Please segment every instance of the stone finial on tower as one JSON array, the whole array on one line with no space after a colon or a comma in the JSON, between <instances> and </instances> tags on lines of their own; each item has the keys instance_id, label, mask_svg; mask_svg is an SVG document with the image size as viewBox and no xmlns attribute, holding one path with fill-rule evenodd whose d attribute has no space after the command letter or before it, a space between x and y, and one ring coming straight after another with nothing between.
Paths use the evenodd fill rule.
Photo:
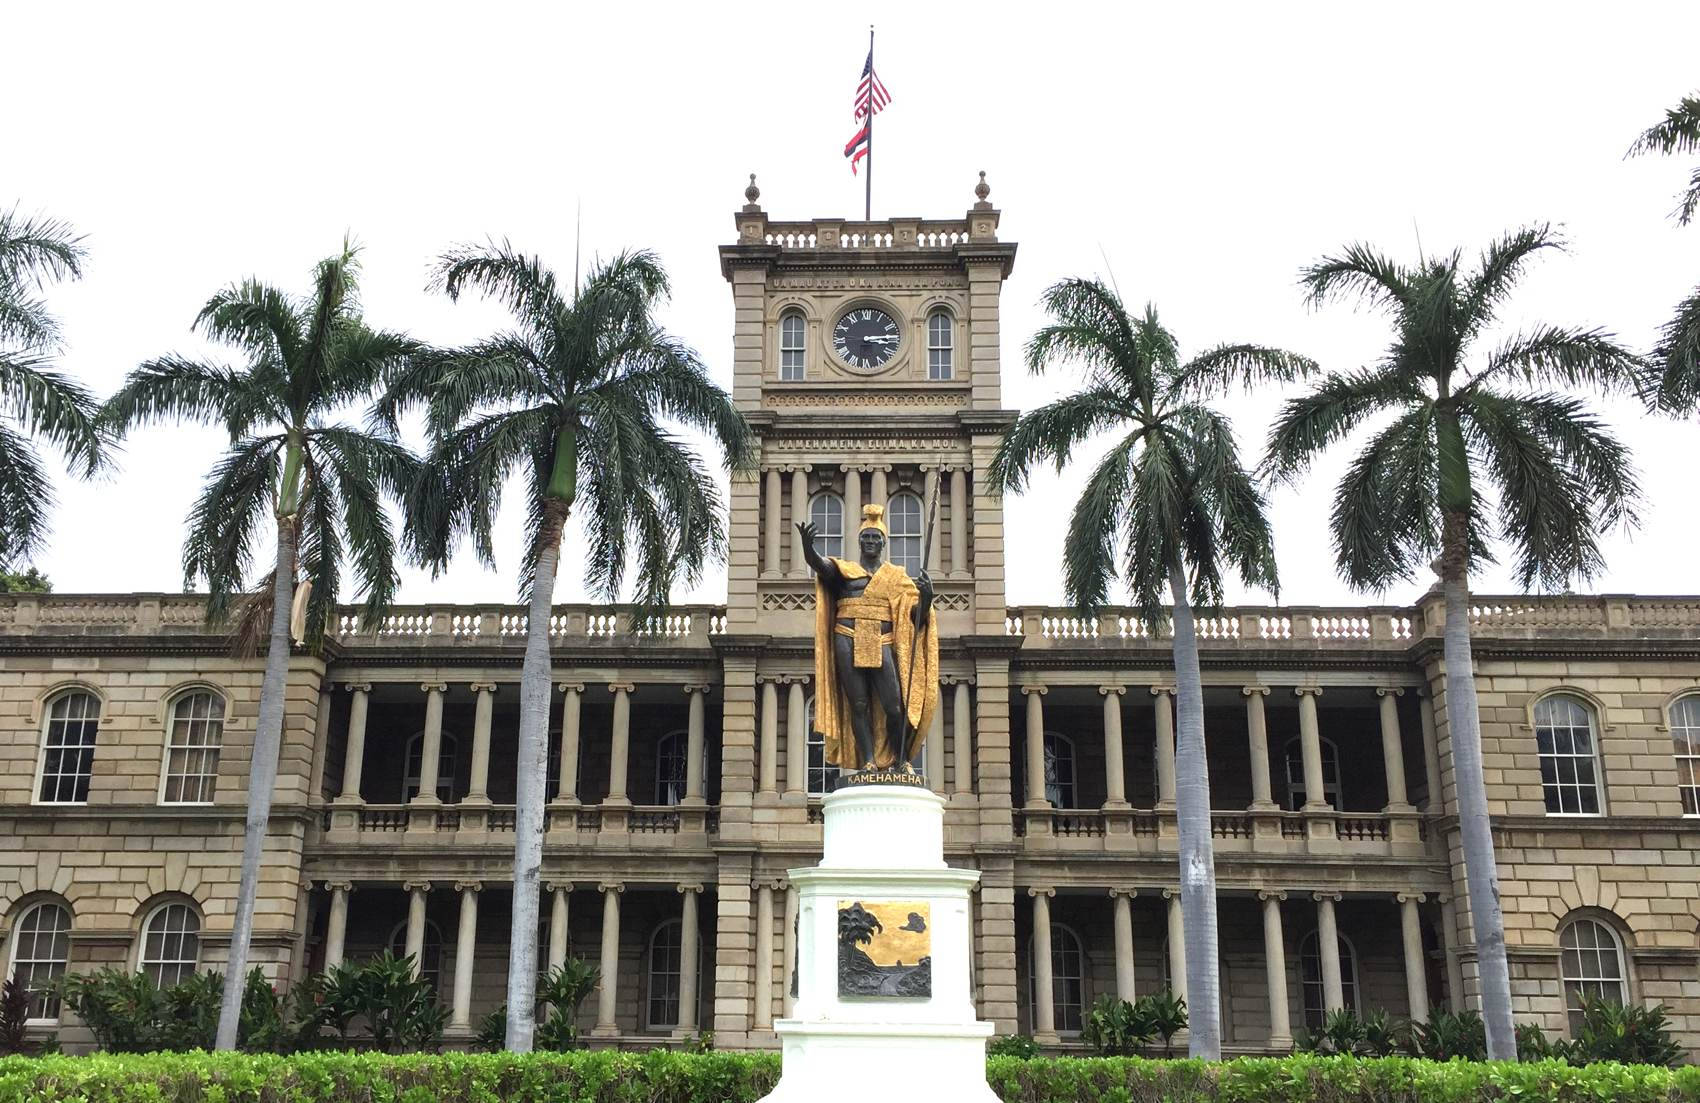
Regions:
<instances>
[{"instance_id":1,"label":"stone finial on tower","mask_svg":"<svg viewBox=\"0 0 1700 1103\"><path fill-rule=\"evenodd\" d=\"M979 173L979 181L973 190L980 204L986 204L990 193L990 188L986 180L986 172L982 169Z\"/></svg>"},{"instance_id":2,"label":"stone finial on tower","mask_svg":"<svg viewBox=\"0 0 1700 1103\"><path fill-rule=\"evenodd\" d=\"M750 173L750 184L745 189L744 194L747 201L744 210L748 212L759 211L760 209L758 202L760 195L760 190L757 186L755 173Z\"/></svg>"}]
</instances>

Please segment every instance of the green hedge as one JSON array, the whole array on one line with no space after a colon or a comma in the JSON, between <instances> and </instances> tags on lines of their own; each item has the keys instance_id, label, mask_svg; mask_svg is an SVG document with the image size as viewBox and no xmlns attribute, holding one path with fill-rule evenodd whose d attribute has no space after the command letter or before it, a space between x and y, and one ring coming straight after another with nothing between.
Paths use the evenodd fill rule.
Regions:
<instances>
[{"instance_id":1,"label":"green hedge","mask_svg":"<svg viewBox=\"0 0 1700 1103\"><path fill-rule=\"evenodd\" d=\"M516 1057L502 1054L388 1055L333 1053L275 1056L168 1054L0 1059L0 1103L754 1103L776 1083L781 1062L775 1054L595 1051ZM1126 1058L988 1059L988 1082L1006 1103L1442 1103L1502 1100L1508 1103L1700 1103L1700 1069L1602 1064L1578 1068L1558 1062L1508 1064L1297 1056L1241 1059L1218 1064Z\"/></svg>"}]
</instances>

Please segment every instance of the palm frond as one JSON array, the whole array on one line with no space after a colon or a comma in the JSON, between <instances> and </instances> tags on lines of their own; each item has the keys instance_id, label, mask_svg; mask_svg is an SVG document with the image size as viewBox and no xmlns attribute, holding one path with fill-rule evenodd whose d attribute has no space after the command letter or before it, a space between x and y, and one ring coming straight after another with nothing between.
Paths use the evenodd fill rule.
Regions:
<instances>
[{"instance_id":1,"label":"palm frond","mask_svg":"<svg viewBox=\"0 0 1700 1103\"><path fill-rule=\"evenodd\" d=\"M87 253L82 237L65 221L39 216L20 215L16 205L8 211L0 211L0 285L41 288L50 282L80 278Z\"/></svg>"},{"instance_id":2,"label":"palm frond","mask_svg":"<svg viewBox=\"0 0 1700 1103\"><path fill-rule=\"evenodd\" d=\"M48 535L48 518L55 501L52 480L29 439L0 422L0 570L10 570L27 561L42 548Z\"/></svg>"},{"instance_id":3,"label":"palm frond","mask_svg":"<svg viewBox=\"0 0 1700 1103\"><path fill-rule=\"evenodd\" d=\"M1117 579L1117 538L1124 526L1124 519L1133 506L1130 489L1132 461L1138 450L1141 433L1129 433L1106 454L1089 476L1072 512L1063 552L1065 592L1070 603L1090 617L1109 601L1111 584Z\"/></svg>"},{"instance_id":4,"label":"palm frond","mask_svg":"<svg viewBox=\"0 0 1700 1103\"><path fill-rule=\"evenodd\" d=\"M1410 578L1433 557L1439 547L1441 531L1438 498L1438 469L1432 409L1421 405L1408 411L1369 440L1351 463L1336 489L1331 519L1336 545L1336 566L1340 576L1355 587L1378 592Z\"/></svg>"},{"instance_id":5,"label":"palm frond","mask_svg":"<svg viewBox=\"0 0 1700 1103\"><path fill-rule=\"evenodd\" d=\"M537 256L518 253L507 239L490 239L484 245L465 244L454 246L442 255L432 270L427 289L444 293L453 301L457 301L466 289L471 288L498 300L525 323L553 316L567 305L557 287L553 272Z\"/></svg>"},{"instance_id":6,"label":"palm frond","mask_svg":"<svg viewBox=\"0 0 1700 1103\"><path fill-rule=\"evenodd\" d=\"M218 621L227 614L233 596L244 592L272 512L275 489L281 466L282 436L244 439L227 451L214 467L189 513L183 556L185 587L193 590L197 582L205 581L208 593L208 621Z\"/></svg>"},{"instance_id":7,"label":"palm frond","mask_svg":"<svg viewBox=\"0 0 1700 1103\"><path fill-rule=\"evenodd\" d=\"M279 380L301 355L301 329L304 320L287 293L251 278L221 289L212 296L197 315L193 327L209 339L234 345L244 350L257 362L271 362L279 366Z\"/></svg>"},{"instance_id":8,"label":"palm frond","mask_svg":"<svg viewBox=\"0 0 1700 1103\"><path fill-rule=\"evenodd\" d=\"M60 450L74 468L86 477L95 474L107 460L107 442L99 418L100 408L92 393L75 380L49 369L44 358L0 352L0 411L8 414L26 431L45 440Z\"/></svg>"},{"instance_id":9,"label":"palm frond","mask_svg":"<svg viewBox=\"0 0 1700 1103\"><path fill-rule=\"evenodd\" d=\"M1086 366L1092 384L1149 398L1155 392L1149 365L1143 354L1141 336L1116 292L1097 280L1073 279L1063 280L1046 289L1040 303L1054 321L1038 330L1026 344L1025 357L1029 372L1040 375L1059 360L1077 360ZM1143 344L1150 346L1153 338L1146 334Z\"/></svg>"},{"instance_id":10,"label":"palm frond","mask_svg":"<svg viewBox=\"0 0 1700 1103\"><path fill-rule=\"evenodd\" d=\"M1323 378L1311 393L1286 401L1269 433L1261 471L1277 481L1291 481L1303 473L1315 456L1359 427L1365 418L1381 410L1427 402L1427 397L1397 366L1331 373Z\"/></svg>"},{"instance_id":11,"label":"palm frond","mask_svg":"<svg viewBox=\"0 0 1700 1103\"><path fill-rule=\"evenodd\" d=\"M1700 286L1679 304L1672 319L1661 327L1658 340L1653 351L1653 380L1651 404L1660 409L1675 413L1693 412L1700 403Z\"/></svg>"},{"instance_id":12,"label":"palm frond","mask_svg":"<svg viewBox=\"0 0 1700 1103\"><path fill-rule=\"evenodd\" d=\"M1569 386L1589 386L1606 393L1642 393L1648 389L1649 365L1641 357L1616 342L1611 334L1599 328L1570 328L1540 325L1509 337L1490 353L1482 370L1459 389L1461 393L1497 377L1544 385L1556 382Z\"/></svg>"},{"instance_id":13,"label":"palm frond","mask_svg":"<svg viewBox=\"0 0 1700 1103\"><path fill-rule=\"evenodd\" d=\"M1564 251L1566 246L1562 237L1547 223L1512 230L1483 250L1477 271L1465 281L1463 289L1463 313L1473 333L1493 320L1496 307L1503 302L1518 282L1529 260L1545 249Z\"/></svg>"},{"instance_id":14,"label":"palm frond","mask_svg":"<svg viewBox=\"0 0 1700 1103\"><path fill-rule=\"evenodd\" d=\"M735 471L747 469L755 455L755 435L742 413L726 400L725 392L712 380L696 352L683 343L661 334L651 334L644 347L620 358L619 373L585 392L593 395L615 387L630 394L652 412L709 434L720 448L729 466Z\"/></svg>"},{"instance_id":15,"label":"palm frond","mask_svg":"<svg viewBox=\"0 0 1700 1103\"><path fill-rule=\"evenodd\" d=\"M494 568L493 520L502 484L517 465L531 456L539 440L552 446L561 411L551 407L498 412L484 416L441 438L433 447L409 491L406 507L409 522L405 529L410 555L435 572L445 570L460 540L469 538L480 561Z\"/></svg>"},{"instance_id":16,"label":"palm frond","mask_svg":"<svg viewBox=\"0 0 1700 1103\"><path fill-rule=\"evenodd\" d=\"M335 450L319 439L317 448L302 449L303 489L295 522L297 529L297 570L301 579L311 583L305 627L305 638L315 650L321 645L339 597L343 559L347 551L341 524L363 510L341 494L344 483L328 461L334 462ZM365 578L366 584L392 593L394 585L393 546L387 577L384 573L385 558L380 552L375 563L361 558L356 548L356 570L372 567L379 573ZM380 502L375 514L357 520L355 524L387 526Z\"/></svg>"},{"instance_id":17,"label":"palm frond","mask_svg":"<svg viewBox=\"0 0 1700 1103\"><path fill-rule=\"evenodd\" d=\"M291 408L302 421L310 410L328 399L340 399L346 391L339 393L326 387L324 376L339 369L334 360L339 351L344 351L345 336L364 327L359 322L358 278L359 272L358 247L346 237L342 252L319 262L314 271L314 291L310 310L300 331L300 347L298 356L288 357ZM375 375L360 391L369 391L376 383ZM354 365L343 365L357 369L361 366L358 358Z\"/></svg>"},{"instance_id":18,"label":"palm frond","mask_svg":"<svg viewBox=\"0 0 1700 1103\"><path fill-rule=\"evenodd\" d=\"M1642 133L1625 155L1688 153L1700 151L1700 95L1685 96L1675 107L1668 108L1662 121ZM1687 225L1700 207L1700 167L1691 176L1689 186L1680 199L1674 215L1680 225Z\"/></svg>"},{"instance_id":19,"label":"palm frond","mask_svg":"<svg viewBox=\"0 0 1700 1103\"><path fill-rule=\"evenodd\" d=\"M1347 246L1341 255L1326 258L1301 270L1300 285L1305 289L1307 302L1314 307L1343 298L1357 298L1373 306L1392 309L1405 305L1410 295L1409 274L1394 262L1365 243L1354 243Z\"/></svg>"},{"instance_id":20,"label":"palm frond","mask_svg":"<svg viewBox=\"0 0 1700 1103\"><path fill-rule=\"evenodd\" d=\"M385 496L400 499L418 478L419 460L398 443L376 439L354 430L339 427L318 430L308 438L318 478L333 489L340 506L340 522L359 588L355 596L363 602L362 619L368 624L377 622L393 601L399 586L395 535L384 507ZM320 633L310 627L311 638L317 639Z\"/></svg>"},{"instance_id":21,"label":"palm frond","mask_svg":"<svg viewBox=\"0 0 1700 1103\"><path fill-rule=\"evenodd\" d=\"M424 354L425 345L404 334L372 329L357 320L351 319L335 329L311 404L315 410L333 410L354 402L366 401L411 360Z\"/></svg>"},{"instance_id":22,"label":"palm frond","mask_svg":"<svg viewBox=\"0 0 1700 1103\"><path fill-rule=\"evenodd\" d=\"M120 439L133 427L168 420L184 420L208 424L223 424L234 441L243 436L263 420L287 424L287 412L278 404L281 396L257 384L251 375L240 374L228 368L175 355L169 355L145 362L129 374L117 392L108 399L100 415L104 424Z\"/></svg>"},{"instance_id":23,"label":"palm frond","mask_svg":"<svg viewBox=\"0 0 1700 1103\"><path fill-rule=\"evenodd\" d=\"M1229 391L1290 382L1310 376L1318 370L1316 362L1307 357L1279 349L1247 344L1220 346L1204 353L1181 366L1169 381L1165 390L1167 400L1174 401L1218 395Z\"/></svg>"},{"instance_id":24,"label":"palm frond","mask_svg":"<svg viewBox=\"0 0 1700 1103\"><path fill-rule=\"evenodd\" d=\"M1209 539L1183 549L1183 557L1191 564L1194 578L1193 605L1200 607L1214 607L1222 601L1222 563L1230 564L1243 582L1263 588L1275 596L1279 593L1278 573L1264 495L1241 460L1233 428L1227 417L1201 404L1192 404L1176 409L1167 420L1172 429L1171 435L1188 471L1192 526L1209 533Z\"/></svg>"},{"instance_id":25,"label":"palm frond","mask_svg":"<svg viewBox=\"0 0 1700 1103\"><path fill-rule=\"evenodd\" d=\"M1057 400L1022 414L1000 442L987 475L992 485L1005 492L1025 490L1030 470L1037 465L1051 461L1060 473L1074 448L1096 434L1128 420L1137 420L1137 412L1124 395L1104 387L1096 387Z\"/></svg>"}]
</instances>

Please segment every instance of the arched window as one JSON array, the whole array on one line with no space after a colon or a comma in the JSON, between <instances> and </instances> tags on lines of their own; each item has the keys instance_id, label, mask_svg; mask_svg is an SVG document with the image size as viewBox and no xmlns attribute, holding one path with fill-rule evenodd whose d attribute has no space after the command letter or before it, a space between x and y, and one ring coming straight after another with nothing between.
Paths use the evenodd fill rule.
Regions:
<instances>
[{"instance_id":1,"label":"arched window","mask_svg":"<svg viewBox=\"0 0 1700 1103\"><path fill-rule=\"evenodd\" d=\"M57 696L48 704L44 726L38 800L44 803L87 803L100 712L100 702L93 694L80 690L71 690Z\"/></svg>"},{"instance_id":2,"label":"arched window","mask_svg":"<svg viewBox=\"0 0 1700 1103\"><path fill-rule=\"evenodd\" d=\"M1300 811L1308 798L1305 788L1303 764L1302 739L1294 738L1287 743L1285 749L1285 766L1287 785L1287 811ZM1337 809L1341 808L1338 759L1336 747L1331 740L1324 738L1320 740L1324 799L1328 804Z\"/></svg>"},{"instance_id":3,"label":"arched window","mask_svg":"<svg viewBox=\"0 0 1700 1103\"><path fill-rule=\"evenodd\" d=\"M173 704L167 741L161 799L165 803L210 803L214 795L226 705L221 695L205 690L196 690L179 696Z\"/></svg>"},{"instance_id":4,"label":"arched window","mask_svg":"<svg viewBox=\"0 0 1700 1103\"><path fill-rule=\"evenodd\" d=\"M655 799L657 805L672 806L680 804L683 800L686 792L687 755L688 735L684 732L672 732L662 737L657 744Z\"/></svg>"},{"instance_id":5,"label":"arched window","mask_svg":"<svg viewBox=\"0 0 1700 1103\"><path fill-rule=\"evenodd\" d=\"M1549 815L1598 815L1602 810L1593 712L1579 697L1566 694L1554 694L1537 701L1534 711L1535 732L1546 810Z\"/></svg>"},{"instance_id":6,"label":"arched window","mask_svg":"<svg viewBox=\"0 0 1700 1103\"><path fill-rule=\"evenodd\" d=\"M920 498L911 492L905 491L892 496L889 501L886 518L890 537L889 560L912 575L918 574L922 566L922 504Z\"/></svg>"},{"instance_id":7,"label":"arched window","mask_svg":"<svg viewBox=\"0 0 1700 1103\"><path fill-rule=\"evenodd\" d=\"M1074 743L1068 737L1056 732L1045 732L1044 740L1045 797L1056 808L1076 808L1075 759Z\"/></svg>"},{"instance_id":8,"label":"arched window","mask_svg":"<svg viewBox=\"0 0 1700 1103\"><path fill-rule=\"evenodd\" d=\"M1561 974L1572 1036L1579 1034L1582 1026L1581 997L1585 995L1622 1005L1627 1002L1627 976L1621 943L1615 931L1605 923L1586 917L1575 919L1564 925L1560 932Z\"/></svg>"},{"instance_id":9,"label":"arched window","mask_svg":"<svg viewBox=\"0 0 1700 1103\"><path fill-rule=\"evenodd\" d=\"M451 799L457 762L457 739L449 733L442 732L440 739L436 796L445 803ZM409 739L406 745L404 764L403 801L411 801L419 792L423 750L423 733L418 733Z\"/></svg>"},{"instance_id":10,"label":"arched window","mask_svg":"<svg viewBox=\"0 0 1700 1103\"><path fill-rule=\"evenodd\" d=\"M66 971L69 960L70 911L65 907L50 900L26 907L15 924L10 942L10 957L5 977L16 980L30 996L26 1018L33 1022L54 1022L59 1018L60 1001L55 986Z\"/></svg>"},{"instance_id":11,"label":"arched window","mask_svg":"<svg viewBox=\"0 0 1700 1103\"><path fill-rule=\"evenodd\" d=\"M1301 941L1299 950L1301 973L1303 1015L1308 1029L1315 1030L1321 1027L1326 1010L1318 931L1312 930ZM1355 952L1350 942L1342 934L1338 939L1341 985L1345 1009L1360 1010L1358 992L1357 967Z\"/></svg>"},{"instance_id":12,"label":"arched window","mask_svg":"<svg viewBox=\"0 0 1700 1103\"><path fill-rule=\"evenodd\" d=\"M844 506L842 498L832 491L815 494L809 505L810 521L817 529L816 550L820 555L844 558Z\"/></svg>"},{"instance_id":13,"label":"arched window","mask_svg":"<svg viewBox=\"0 0 1700 1103\"><path fill-rule=\"evenodd\" d=\"M932 380L950 380L953 375L953 324L951 316L947 311L940 309L932 312L928 320L928 377Z\"/></svg>"},{"instance_id":14,"label":"arched window","mask_svg":"<svg viewBox=\"0 0 1700 1103\"><path fill-rule=\"evenodd\" d=\"M1052 1000L1055 1028L1060 1033L1078 1033L1082 1030L1083 1010L1086 1004L1084 987L1085 963L1082 943L1076 934L1067 926L1053 922L1051 930L1052 956ZM1030 1009L1038 1007L1037 975L1032 940L1030 940L1028 969Z\"/></svg>"},{"instance_id":15,"label":"arched window","mask_svg":"<svg viewBox=\"0 0 1700 1103\"><path fill-rule=\"evenodd\" d=\"M677 1026L680 1019L680 1007L682 968L682 922L678 918L662 922L653 932L648 949L647 964L648 982L646 1008L646 1028L661 1029Z\"/></svg>"},{"instance_id":16,"label":"arched window","mask_svg":"<svg viewBox=\"0 0 1700 1103\"><path fill-rule=\"evenodd\" d=\"M807 762L807 794L813 796L822 796L836 789L841 775L840 767L826 763L825 754L824 734L818 731L815 723L814 699L811 695L807 703L807 735L806 740Z\"/></svg>"},{"instance_id":17,"label":"arched window","mask_svg":"<svg viewBox=\"0 0 1700 1103\"><path fill-rule=\"evenodd\" d=\"M418 972L421 979L425 981L434 989L439 988L440 983L443 942L441 931L434 922L427 920L424 925ZM402 922L393 929L389 944L390 952L398 958L406 954L406 923Z\"/></svg>"},{"instance_id":18,"label":"arched window","mask_svg":"<svg viewBox=\"0 0 1700 1103\"><path fill-rule=\"evenodd\" d=\"M1670 726L1684 814L1688 816L1700 816L1700 694L1691 694L1675 700L1670 709Z\"/></svg>"},{"instance_id":19,"label":"arched window","mask_svg":"<svg viewBox=\"0 0 1700 1103\"><path fill-rule=\"evenodd\" d=\"M138 969L147 974L161 988L174 986L197 971L199 959L201 921L195 910L186 903L174 902L160 905L151 912L143 924L143 940L138 962Z\"/></svg>"},{"instance_id":20,"label":"arched window","mask_svg":"<svg viewBox=\"0 0 1700 1103\"><path fill-rule=\"evenodd\" d=\"M780 323L780 380L785 381L798 381L805 379L805 343L806 321L801 311L791 310L783 314Z\"/></svg>"}]
</instances>

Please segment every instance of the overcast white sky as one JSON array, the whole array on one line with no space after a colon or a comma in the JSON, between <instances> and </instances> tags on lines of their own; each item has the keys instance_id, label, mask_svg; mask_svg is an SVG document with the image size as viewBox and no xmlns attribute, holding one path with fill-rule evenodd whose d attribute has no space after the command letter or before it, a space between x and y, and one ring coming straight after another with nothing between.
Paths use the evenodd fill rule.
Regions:
<instances>
[{"instance_id":1,"label":"overcast white sky","mask_svg":"<svg viewBox=\"0 0 1700 1103\"><path fill-rule=\"evenodd\" d=\"M1188 351L1229 339L1285 345L1340 369L1371 359L1388 339L1384 321L1343 307L1307 312L1294 283L1299 266L1351 240L1366 239L1401 257L1463 245L1470 254L1504 229L1540 219L1563 223L1573 251L1537 265L1506 321L1602 324L1640 348L1700 274L1700 226L1683 232L1665 218L1690 163L1621 157L1635 135L1699 82L1700 4L1139 4L873 3L856 4L528 5L501 4L4 4L7 120L0 149L0 201L67 219L88 235L88 276L51 294L71 342L64 365L102 395L147 356L203 348L187 328L210 292L248 274L302 292L311 267L351 230L365 246L364 298L369 321L445 344L482 335L502 322L498 310L426 295L425 265L447 243L501 234L571 271L575 204L583 202L585 255L639 245L659 250L676 283L666 320L729 384L732 306L716 260L752 170L772 218L857 215L862 191L840 157L870 19L880 25L878 68L895 101L878 119L875 215L956 216L970 204L977 170L986 169L1005 238L1022 247L1003 299L1005 405L1031 407L1055 392L1024 377L1019 358L1043 286L1064 276L1112 273L1130 302L1153 300ZM55 537L40 562L61 592L178 589L181 520L223 441L215 431L169 428L134 436L118 476L97 485L62 482ZM1609 412L1635 446L1649 503L1641 530L1609 540L1610 570L1597 592L1695 592L1700 523L1693 486L1700 425L1653 421L1620 404ZM1324 524L1343 452L1300 488L1273 497L1284 602L1306 604L1363 602L1335 578ZM1011 601L1059 601L1058 541L1080 477L1044 478L1009 507ZM442 580L408 572L403 601L513 601L519 512L507 511L501 573L485 573L468 555ZM1255 460L1277 395L1231 403L1246 454ZM722 571L684 599L723 600ZM559 599L584 593L568 552ZM1476 580L1483 592L1509 588L1503 570ZM1405 602L1428 586L1425 578L1387 596Z\"/></svg>"}]
</instances>

